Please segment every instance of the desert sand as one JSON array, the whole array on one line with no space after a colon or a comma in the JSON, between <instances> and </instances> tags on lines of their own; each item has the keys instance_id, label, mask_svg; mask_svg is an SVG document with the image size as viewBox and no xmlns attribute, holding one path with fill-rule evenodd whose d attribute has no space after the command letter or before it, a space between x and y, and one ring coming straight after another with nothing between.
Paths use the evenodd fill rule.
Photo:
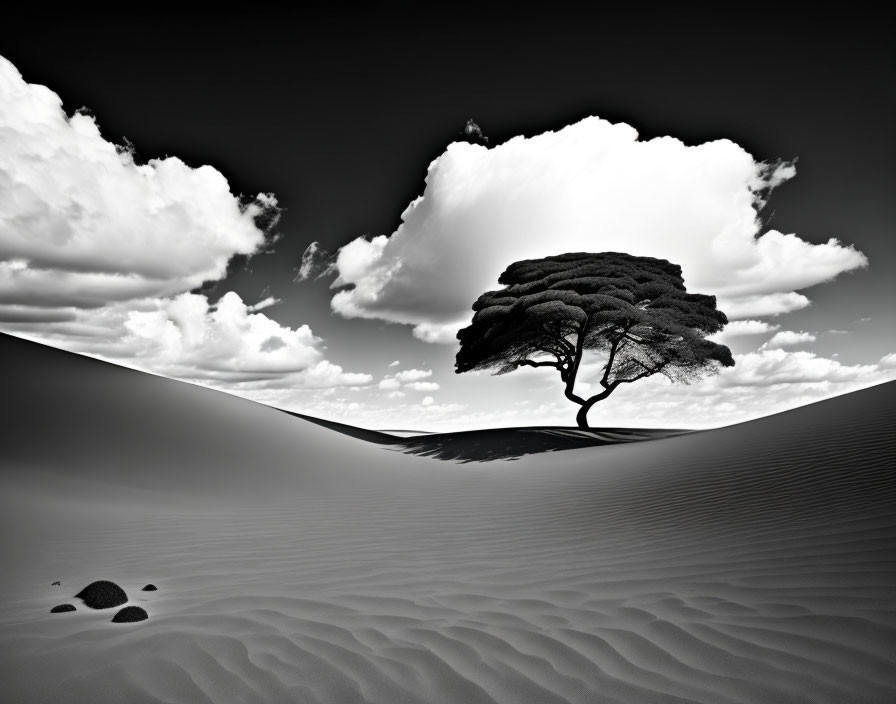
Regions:
<instances>
[{"instance_id":1,"label":"desert sand","mask_svg":"<svg viewBox=\"0 0 896 704\"><path fill-rule=\"evenodd\" d=\"M717 430L478 462L447 461L368 437L355 436L240 399L0 335L3 433L0 454L0 689L8 702L540 702L867 703L896 701L896 384L886 384L771 417ZM103 579L115 581L150 618L139 623L111 623L113 610L90 610L74 597L85 585ZM50 608L67 601L76 611L50 614Z\"/></svg>"}]
</instances>

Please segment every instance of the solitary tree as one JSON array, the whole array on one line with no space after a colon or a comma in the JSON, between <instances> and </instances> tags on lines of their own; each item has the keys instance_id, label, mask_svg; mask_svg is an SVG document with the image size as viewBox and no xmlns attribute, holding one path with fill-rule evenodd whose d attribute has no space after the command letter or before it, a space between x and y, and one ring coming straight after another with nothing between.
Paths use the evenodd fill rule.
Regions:
<instances>
[{"instance_id":1,"label":"solitary tree","mask_svg":"<svg viewBox=\"0 0 896 704\"><path fill-rule=\"evenodd\" d=\"M570 253L541 259L520 261L510 265L498 279L505 289L483 293L473 305L474 315L472 324L456 333L461 345L456 357L456 373L489 369L500 375L524 366L557 368L568 399L580 406L576 418L579 428L588 428L587 415L594 404L609 397L619 386L660 373L674 381L686 382L735 363L729 349L704 337L721 330L728 321L724 313L716 309L716 297L686 292L680 267L665 260L618 253ZM575 386L585 350L603 354L603 367L598 371L600 392L587 398L576 394Z\"/></svg>"}]
</instances>

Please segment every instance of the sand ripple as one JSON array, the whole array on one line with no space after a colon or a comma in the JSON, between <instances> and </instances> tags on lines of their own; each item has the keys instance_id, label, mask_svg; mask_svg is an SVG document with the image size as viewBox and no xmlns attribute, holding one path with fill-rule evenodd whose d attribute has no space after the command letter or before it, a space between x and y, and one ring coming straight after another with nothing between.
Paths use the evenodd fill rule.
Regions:
<instances>
[{"instance_id":1,"label":"sand ripple","mask_svg":"<svg viewBox=\"0 0 896 704\"><path fill-rule=\"evenodd\" d=\"M260 505L231 502L159 505L131 501L128 510L68 507L50 530L16 502L17 536L31 536L28 552L6 540L0 623L0 678L6 701L133 702L508 703L540 702L867 703L896 701L896 483L893 466L896 404L875 389L803 411L728 429L636 444L557 453L512 462L457 466L411 457L413 472L355 486L332 467L332 482L319 481ZM114 579L150 617L137 624L110 624L108 612L49 614L49 608L94 579ZM369 446L369 472L389 463L395 452ZM158 593L138 591L148 580L160 586Z\"/></svg>"}]
</instances>

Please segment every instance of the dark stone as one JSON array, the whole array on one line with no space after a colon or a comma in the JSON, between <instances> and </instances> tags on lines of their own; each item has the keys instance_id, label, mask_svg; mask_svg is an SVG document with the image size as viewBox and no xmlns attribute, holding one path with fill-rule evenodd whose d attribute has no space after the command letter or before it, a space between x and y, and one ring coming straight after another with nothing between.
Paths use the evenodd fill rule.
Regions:
<instances>
[{"instance_id":1,"label":"dark stone","mask_svg":"<svg viewBox=\"0 0 896 704\"><path fill-rule=\"evenodd\" d=\"M112 623L126 623L142 621L147 619L148 615L146 611L140 607L134 606L127 606L119 611L112 619Z\"/></svg>"},{"instance_id":2,"label":"dark stone","mask_svg":"<svg viewBox=\"0 0 896 704\"><path fill-rule=\"evenodd\" d=\"M59 581L54 581L51 586L60 586L61 584L61 582Z\"/></svg>"},{"instance_id":3,"label":"dark stone","mask_svg":"<svg viewBox=\"0 0 896 704\"><path fill-rule=\"evenodd\" d=\"M70 604L66 603L65 604L61 604L53 607L50 611L52 613L60 613L74 611L76 610L75 606Z\"/></svg>"},{"instance_id":4,"label":"dark stone","mask_svg":"<svg viewBox=\"0 0 896 704\"><path fill-rule=\"evenodd\" d=\"M76 597L81 598L88 607L95 609L100 609L111 608L126 603L128 599L124 591L117 585L109 581L101 580L92 583L79 592Z\"/></svg>"},{"instance_id":5,"label":"dark stone","mask_svg":"<svg viewBox=\"0 0 896 704\"><path fill-rule=\"evenodd\" d=\"M157 587L155 585L151 584L147 584L147 585L143 587L141 591L157 591Z\"/></svg>"}]
</instances>

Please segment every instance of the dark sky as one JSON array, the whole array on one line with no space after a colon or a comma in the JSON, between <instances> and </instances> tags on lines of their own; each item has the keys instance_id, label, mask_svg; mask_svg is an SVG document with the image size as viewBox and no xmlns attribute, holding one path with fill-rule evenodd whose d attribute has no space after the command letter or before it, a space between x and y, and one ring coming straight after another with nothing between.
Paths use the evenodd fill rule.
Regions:
<instances>
[{"instance_id":1,"label":"dark sky","mask_svg":"<svg viewBox=\"0 0 896 704\"><path fill-rule=\"evenodd\" d=\"M868 255L870 268L813 289L813 306L798 314L802 325L845 328L866 316L881 330L896 330L892 306L896 260L896 137L896 53L891 22L871 14L809 10L788 15L773 5L746 6L735 16L709 9L569 9L553 3L540 9L497 12L461 4L408 10L383 7L359 11L169 13L161 11L75 12L7 11L0 33L0 53L13 62L28 82L51 86L69 112L83 105L95 113L104 136L111 141L132 140L141 159L175 154L192 165L211 163L227 177L235 193L274 192L286 210L274 254L254 257L248 269L237 269L220 290L234 289L251 303L266 289L285 302L267 313L285 325L309 323L316 332L325 328L330 360L351 364L350 346L364 336L368 355L385 360L393 353L380 321L346 320L330 314L327 282L292 283L293 269L312 240L332 251L362 234L391 234L408 202L422 193L426 167L461 131L467 119L474 118L493 145L513 137L557 129L591 114L632 124L645 137L670 134L691 145L717 138L731 138L761 160L798 158L798 176L777 191L764 214L769 226L820 243L835 235ZM896 333L868 337L863 351L876 358L896 349ZM435 351L406 335L405 345L433 364L450 363L451 350ZM842 361L863 362L849 345L840 349Z\"/></svg>"}]
</instances>

